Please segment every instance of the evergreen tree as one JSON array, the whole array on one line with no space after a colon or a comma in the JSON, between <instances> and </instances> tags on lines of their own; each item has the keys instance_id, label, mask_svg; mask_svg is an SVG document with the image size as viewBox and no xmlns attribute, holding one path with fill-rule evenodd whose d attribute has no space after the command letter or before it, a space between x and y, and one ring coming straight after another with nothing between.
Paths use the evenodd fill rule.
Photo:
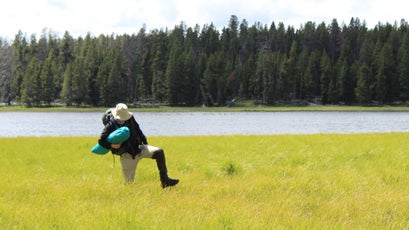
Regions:
<instances>
[{"instance_id":1,"label":"evergreen tree","mask_svg":"<svg viewBox=\"0 0 409 230\"><path fill-rule=\"evenodd\" d=\"M112 44L107 51L107 53L100 67L98 74L98 78L102 80L100 86L100 90L101 104L107 106L111 106L121 101L124 102L128 102L127 98L126 83L126 79L124 61L124 55L121 48L118 44Z\"/></svg>"},{"instance_id":2,"label":"evergreen tree","mask_svg":"<svg viewBox=\"0 0 409 230\"><path fill-rule=\"evenodd\" d=\"M371 79L372 74L368 65L364 63L360 68L358 72L357 79L357 85L355 89L356 100L361 104L366 105L371 103L372 93L373 95L373 85Z\"/></svg>"},{"instance_id":3,"label":"evergreen tree","mask_svg":"<svg viewBox=\"0 0 409 230\"><path fill-rule=\"evenodd\" d=\"M164 31L156 31L153 35L154 40L152 48L152 52L154 53L153 57L152 68L153 72L152 79L152 84L151 88L154 99L162 102L166 100L167 98L166 78L165 74L166 70L168 57L167 54L168 54L167 37Z\"/></svg>"},{"instance_id":4,"label":"evergreen tree","mask_svg":"<svg viewBox=\"0 0 409 230\"><path fill-rule=\"evenodd\" d=\"M361 24L359 18L351 18L350 22L347 28L345 28L343 32L343 36L344 44L347 43L349 46L349 51L350 55L348 60L349 64L359 59L360 53L360 49L365 38L367 30L366 26ZM343 51L340 52L345 52L345 50Z\"/></svg>"},{"instance_id":5,"label":"evergreen tree","mask_svg":"<svg viewBox=\"0 0 409 230\"><path fill-rule=\"evenodd\" d=\"M64 76L67 65L71 63L74 59L74 47L75 43L74 38L70 35L68 31L66 31L61 41L58 42L59 46L58 61L57 60L58 70L58 75L55 76L55 84L57 92L61 94L64 78Z\"/></svg>"},{"instance_id":6,"label":"evergreen tree","mask_svg":"<svg viewBox=\"0 0 409 230\"><path fill-rule=\"evenodd\" d=\"M73 65L71 79L71 96L73 103L74 103L78 106L82 105L86 100L87 92L87 84L88 82L85 75L84 60L84 59L81 55L74 60Z\"/></svg>"},{"instance_id":7,"label":"evergreen tree","mask_svg":"<svg viewBox=\"0 0 409 230\"><path fill-rule=\"evenodd\" d=\"M223 57L223 55L219 52L220 53L212 54L208 59L208 60L205 72L203 77L204 89L209 99L208 103L205 104L214 105L215 103L216 102L220 102L218 93L220 92L219 88L223 87L223 78L224 74L225 64Z\"/></svg>"},{"instance_id":8,"label":"evergreen tree","mask_svg":"<svg viewBox=\"0 0 409 230\"><path fill-rule=\"evenodd\" d=\"M357 71L358 73L357 66L358 66L357 62L350 64L348 63L346 59L339 59L339 64L338 75L336 87L337 88L338 100L343 102L347 104L350 104L354 102L355 97L354 90L356 86Z\"/></svg>"},{"instance_id":9,"label":"evergreen tree","mask_svg":"<svg viewBox=\"0 0 409 230\"><path fill-rule=\"evenodd\" d=\"M376 74L377 64L374 58L376 53L378 49L374 47L375 45L371 38L366 38L363 42L360 50L358 62L358 70L356 87L355 91L356 99L359 103L364 104L369 104L371 101L376 99L376 89L375 85L376 81ZM361 93L360 90L365 90Z\"/></svg>"},{"instance_id":10,"label":"evergreen tree","mask_svg":"<svg viewBox=\"0 0 409 230\"><path fill-rule=\"evenodd\" d=\"M287 53L287 48L288 41L286 41L286 32L284 23L280 22L277 29L276 36L274 36L272 40L274 41L273 46L271 47L273 47L272 51L275 52L283 53Z\"/></svg>"},{"instance_id":11,"label":"evergreen tree","mask_svg":"<svg viewBox=\"0 0 409 230\"><path fill-rule=\"evenodd\" d=\"M224 51L227 59L232 65L231 65L233 70L236 64L235 61L237 60L237 56L239 51L239 37L238 30L239 24L237 16L233 15L232 15L229 21L229 24L228 28L224 29L222 35L221 34L222 51Z\"/></svg>"},{"instance_id":12,"label":"evergreen tree","mask_svg":"<svg viewBox=\"0 0 409 230\"><path fill-rule=\"evenodd\" d=\"M385 44L379 54L378 59L378 68L376 76L376 86L377 100L382 104L387 103L392 101L392 87L394 75L393 70L394 63L393 62L392 49L390 44Z\"/></svg>"},{"instance_id":13,"label":"evergreen tree","mask_svg":"<svg viewBox=\"0 0 409 230\"><path fill-rule=\"evenodd\" d=\"M152 77L153 81L152 84L152 91L154 99L161 102L165 101L167 97L167 89L165 84L166 80L166 77L164 72L160 70L156 70L158 71L155 71Z\"/></svg>"},{"instance_id":14,"label":"evergreen tree","mask_svg":"<svg viewBox=\"0 0 409 230\"><path fill-rule=\"evenodd\" d=\"M241 66L245 62L251 51L248 49L250 49L249 44L250 43L248 39L248 24L246 20L244 19L240 25L239 38L238 37L239 42L239 46L238 50L239 54L239 63Z\"/></svg>"},{"instance_id":15,"label":"evergreen tree","mask_svg":"<svg viewBox=\"0 0 409 230\"><path fill-rule=\"evenodd\" d=\"M12 53L12 49L7 42L8 41L3 41L0 37L0 101L3 101L7 103L7 105L11 105L12 95L11 87L12 75L12 62L13 58Z\"/></svg>"},{"instance_id":16,"label":"evergreen tree","mask_svg":"<svg viewBox=\"0 0 409 230\"><path fill-rule=\"evenodd\" d=\"M184 76L182 93L184 98L183 101L186 105L191 106L195 105L198 100L198 88L199 82L196 65L196 59L194 56L193 47L189 47L191 48L186 52L185 53L183 66L184 68Z\"/></svg>"},{"instance_id":17,"label":"evergreen tree","mask_svg":"<svg viewBox=\"0 0 409 230\"><path fill-rule=\"evenodd\" d=\"M115 104L118 102L123 101L127 103L127 102L131 102L129 101L126 89L127 89L127 84L125 70L125 65L124 54L121 48L117 46L113 49L117 51L118 52L113 52L115 56L114 57L114 62L113 64L108 78L110 79L109 82L113 82L112 88L113 87L114 88L115 92L111 97L111 103L109 104Z\"/></svg>"},{"instance_id":18,"label":"evergreen tree","mask_svg":"<svg viewBox=\"0 0 409 230\"><path fill-rule=\"evenodd\" d=\"M136 91L135 87L136 83L135 84L136 77L135 79L136 73L136 64L135 66L136 60L136 36L134 35L130 36L126 34L125 35L119 36L117 39L119 40L121 48L124 54L124 68L126 79L126 93L128 96L128 101L130 101L134 102L135 100L134 96Z\"/></svg>"},{"instance_id":19,"label":"evergreen tree","mask_svg":"<svg viewBox=\"0 0 409 230\"><path fill-rule=\"evenodd\" d=\"M288 80L287 68L287 64L286 59L287 61L287 55L276 52L277 53L273 53L276 55L275 62L278 66L278 71L276 79L275 93L277 100L282 100L286 101L289 100L288 93L288 85L287 78Z\"/></svg>"},{"instance_id":20,"label":"evergreen tree","mask_svg":"<svg viewBox=\"0 0 409 230\"><path fill-rule=\"evenodd\" d=\"M152 59L151 50L152 49L148 48L148 51L144 53L141 64L141 74L140 76L144 79L140 79L139 89L141 90L139 96L146 99L151 98L152 94L151 90L152 88ZM150 43L146 44L150 47Z\"/></svg>"},{"instance_id":21,"label":"evergreen tree","mask_svg":"<svg viewBox=\"0 0 409 230\"><path fill-rule=\"evenodd\" d=\"M61 97L62 102L66 104L67 106L71 106L73 102L72 93L72 66L69 62L66 66L63 78L63 83L60 97Z\"/></svg>"},{"instance_id":22,"label":"evergreen tree","mask_svg":"<svg viewBox=\"0 0 409 230\"><path fill-rule=\"evenodd\" d=\"M208 25L205 25L201 32L199 39L200 44L202 44L201 52L205 54L207 57L219 51L220 42L219 41L219 37L220 35L218 31L214 26L213 24Z\"/></svg>"},{"instance_id":23,"label":"evergreen tree","mask_svg":"<svg viewBox=\"0 0 409 230\"><path fill-rule=\"evenodd\" d=\"M399 80L400 90L399 88L400 95L400 99L405 101L409 100L409 31L407 31L403 36L403 38L401 46L399 49L398 56L398 66Z\"/></svg>"},{"instance_id":24,"label":"evergreen tree","mask_svg":"<svg viewBox=\"0 0 409 230\"><path fill-rule=\"evenodd\" d=\"M41 70L41 64L36 57L33 57L28 65L22 82L21 93L21 99L22 103L23 103L29 107L33 106L37 106L41 104L42 88L42 84L40 76Z\"/></svg>"},{"instance_id":25,"label":"evergreen tree","mask_svg":"<svg viewBox=\"0 0 409 230\"><path fill-rule=\"evenodd\" d=\"M87 35L84 40L80 54L80 57L83 58L84 64L83 69L84 67L84 74L83 78L85 79L86 83L86 89L85 104L95 105L94 106L99 104L100 95L99 92L98 71L102 59L98 53L97 40Z\"/></svg>"},{"instance_id":26,"label":"evergreen tree","mask_svg":"<svg viewBox=\"0 0 409 230\"><path fill-rule=\"evenodd\" d=\"M172 105L183 104L183 96L179 89L183 88L183 82L184 78L183 69L183 59L179 57L183 57L183 51L184 37L183 35L185 26L182 24L174 29L171 34L171 45L170 50L169 59L166 71L166 76L168 92L168 102Z\"/></svg>"},{"instance_id":27,"label":"evergreen tree","mask_svg":"<svg viewBox=\"0 0 409 230\"><path fill-rule=\"evenodd\" d=\"M320 52L320 55L324 50L328 55L330 44L330 35L329 29L323 21L317 28L317 39L318 39L317 43L317 47L316 51ZM334 26L336 29L335 25L337 25L338 24L334 24ZM332 39L332 42L334 42L334 39ZM331 44L331 45L335 45L333 44Z\"/></svg>"},{"instance_id":28,"label":"evergreen tree","mask_svg":"<svg viewBox=\"0 0 409 230\"><path fill-rule=\"evenodd\" d=\"M263 80L263 103L268 104L274 104L278 98L278 94L280 91L280 70L281 62L279 52L272 53L266 54L265 59L259 63L262 67L256 69L260 72L256 72L256 74L261 75Z\"/></svg>"},{"instance_id":29,"label":"evergreen tree","mask_svg":"<svg viewBox=\"0 0 409 230\"><path fill-rule=\"evenodd\" d=\"M337 62L336 77L337 77L336 84L336 91L337 97L336 103L343 102L349 104L351 104L355 97L354 93L356 78L356 70L353 68L355 60L352 53L351 44L356 42L352 39L344 39L344 42L341 47L341 53L339 58Z\"/></svg>"},{"instance_id":30,"label":"evergreen tree","mask_svg":"<svg viewBox=\"0 0 409 230\"><path fill-rule=\"evenodd\" d=\"M41 62L44 62L48 55L49 51L47 36L46 32L47 31L43 30L39 40L37 42L37 47L36 45L37 50L36 51L37 55L37 59Z\"/></svg>"},{"instance_id":31,"label":"evergreen tree","mask_svg":"<svg viewBox=\"0 0 409 230\"><path fill-rule=\"evenodd\" d=\"M292 100L297 98L297 93L299 77L300 73L298 69L297 68L297 64L298 60L297 59L298 55L297 50L297 42L293 40L290 51L286 65L286 70L288 78L288 85L286 88L288 89L289 97Z\"/></svg>"},{"instance_id":32,"label":"evergreen tree","mask_svg":"<svg viewBox=\"0 0 409 230\"><path fill-rule=\"evenodd\" d=\"M11 65L12 76L11 83L11 93L10 98L18 100L16 101L21 102L21 92L22 84L23 80L29 60L29 51L28 44L25 37L20 30L15 37L13 41L12 47L13 57Z\"/></svg>"},{"instance_id":33,"label":"evergreen tree","mask_svg":"<svg viewBox=\"0 0 409 230\"><path fill-rule=\"evenodd\" d=\"M255 64L254 55L250 55L246 60L242 66L242 67L238 73L237 73L240 80L239 97L245 99L250 98L250 92L249 88L250 84L250 79L252 79L254 75L254 68Z\"/></svg>"},{"instance_id":34,"label":"evergreen tree","mask_svg":"<svg viewBox=\"0 0 409 230\"><path fill-rule=\"evenodd\" d=\"M317 49L319 49L318 42L318 36L317 38L318 33L316 31L316 26L314 22L309 21L309 22L306 23L303 28L300 29L299 34L301 45L307 52L308 53Z\"/></svg>"},{"instance_id":35,"label":"evergreen tree","mask_svg":"<svg viewBox=\"0 0 409 230\"><path fill-rule=\"evenodd\" d=\"M305 83L306 79L307 69L309 58L307 48L304 48L303 50L298 57L297 66L297 77L298 75L297 81L296 98L301 99L305 99Z\"/></svg>"},{"instance_id":36,"label":"evergreen tree","mask_svg":"<svg viewBox=\"0 0 409 230\"><path fill-rule=\"evenodd\" d=\"M65 67L70 63L71 63L74 58L73 49L74 51L74 38L70 35L68 31L67 30L64 34L62 41L61 40L60 52L61 66L62 64L64 71L65 69ZM90 37L89 33L86 37Z\"/></svg>"},{"instance_id":37,"label":"evergreen tree","mask_svg":"<svg viewBox=\"0 0 409 230\"><path fill-rule=\"evenodd\" d=\"M170 52L169 61L167 67L166 74L166 78L168 93L167 91L168 98L168 102L172 105L176 105L181 103L181 92L179 91L181 87L183 74L182 75L183 64L180 60L180 55L181 57L182 53L179 47L172 47Z\"/></svg>"},{"instance_id":38,"label":"evergreen tree","mask_svg":"<svg viewBox=\"0 0 409 230\"><path fill-rule=\"evenodd\" d=\"M256 63L255 74L250 76L249 83L249 90L251 94L255 99L259 100L263 100L263 76L266 71L265 68L266 65L264 64L267 59L269 53L265 50L261 50L258 54Z\"/></svg>"},{"instance_id":39,"label":"evergreen tree","mask_svg":"<svg viewBox=\"0 0 409 230\"><path fill-rule=\"evenodd\" d=\"M329 43L328 56L329 56L332 63L335 63L339 57L340 55L342 43L342 39L341 30L336 19L333 19L330 27L329 28L330 33L329 36Z\"/></svg>"},{"instance_id":40,"label":"evergreen tree","mask_svg":"<svg viewBox=\"0 0 409 230\"><path fill-rule=\"evenodd\" d=\"M321 71L320 64L321 56L321 52L320 52L316 50L310 54L307 65L305 73L305 89L306 87L305 94L309 97L316 97L321 95L321 77L320 75Z\"/></svg>"},{"instance_id":41,"label":"evergreen tree","mask_svg":"<svg viewBox=\"0 0 409 230\"><path fill-rule=\"evenodd\" d=\"M46 60L42 69L40 78L42 83L42 95L41 97L44 102L50 106L51 102L55 100L58 92L56 90L55 82L55 78L54 76L58 75L57 69L57 65L56 61L57 61L56 55L54 51L54 49L51 49Z\"/></svg>"},{"instance_id":42,"label":"evergreen tree","mask_svg":"<svg viewBox=\"0 0 409 230\"><path fill-rule=\"evenodd\" d=\"M323 104L327 104L331 102L332 94L332 83L334 83L330 80L332 79L331 69L332 71L330 57L328 56L326 52L323 52L321 56L320 66L321 80L320 78L321 96L321 103Z\"/></svg>"}]
</instances>

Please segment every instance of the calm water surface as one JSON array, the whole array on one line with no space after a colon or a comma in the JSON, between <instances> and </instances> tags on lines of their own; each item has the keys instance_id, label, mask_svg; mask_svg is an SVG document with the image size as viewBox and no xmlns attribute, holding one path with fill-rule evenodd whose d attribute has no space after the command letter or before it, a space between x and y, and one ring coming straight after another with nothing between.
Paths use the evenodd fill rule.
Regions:
<instances>
[{"instance_id":1,"label":"calm water surface","mask_svg":"<svg viewBox=\"0 0 409 230\"><path fill-rule=\"evenodd\" d=\"M380 132L409 132L409 112L155 112L134 112L134 116L147 136L171 136L249 134L303 134L326 133L357 133ZM101 120L102 112L0 112L0 137L30 136L98 136L103 127Z\"/></svg>"}]
</instances>

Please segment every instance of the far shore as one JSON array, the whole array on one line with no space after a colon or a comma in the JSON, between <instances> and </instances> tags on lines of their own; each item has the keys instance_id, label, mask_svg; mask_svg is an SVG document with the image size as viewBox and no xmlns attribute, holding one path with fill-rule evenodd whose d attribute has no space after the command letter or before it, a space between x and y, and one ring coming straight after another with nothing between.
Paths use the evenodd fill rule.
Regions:
<instances>
[{"instance_id":1,"label":"far shore","mask_svg":"<svg viewBox=\"0 0 409 230\"><path fill-rule=\"evenodd\" d=\"M363 112L368 111L376 111L385 112L389 111L398 112L405 112L409 111L409 106L391 106L387 105L383 106L357 106L335 105L308 105L304 106L292 105L277 106L255 105L246 105L242 106L240 105L228 107L206 107L204 106L188 107L158 106L142 107L129 105L129 108L134 111L147 112L285 112L308 111L361 111ZM0 105L0 112L9 112L13 111L30 112L101 112L106 111L109 107L93 107L83 106L81 107L56 105L39 107L11 106Z\"/></svg>"}]
</instances>

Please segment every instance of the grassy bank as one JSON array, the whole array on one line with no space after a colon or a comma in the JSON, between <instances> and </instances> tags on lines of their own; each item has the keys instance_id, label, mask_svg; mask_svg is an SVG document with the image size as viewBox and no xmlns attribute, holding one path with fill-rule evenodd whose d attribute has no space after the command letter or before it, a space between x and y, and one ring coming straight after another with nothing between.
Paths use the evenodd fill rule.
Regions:
<instances>
[{"instance_id":1,"label":"grassy bank","mask_svg":"<svg viewBox=\"0 0 409 230\"><path fill-rule=\"evenodd\" d=\"M136 182L132 185L123 185L119 159L110 154L102 156L92 154L88 151L95 143L97 137L0 138L0 189L0 226L4 229L404 229L409 227L409 141L409 133L389 133L385 134L358 134L344 135L332 134L300 135L243 136L175 137L149 137L150 144L165 147L170 176L180 178L182 182L174 188L164 190L160 188L155 162L148 159L142 160L138 167Z\"/></svg>"},{"instance_id":2,"label":"grassy bank","mask_svg":"<svg viewBox=\"0 0 409 230\"><path fill-rule=\"evenodd\" d=\"M148 107L134 107L130 104L129 106L132 111L155 112L178 112L182 111L205 112L239 112L244 111L267 112L279 112L283 111L287 112L296 111L409 111L409 106L350 106L328 105L293 106L290 105L286 106L259 106L249 103L239 103L232 107L172 107L168 106ZM62 106L40 107L30 107L30 108L22 106L0 106L0 112L17 111L29 111L36 112L40 111L67 112L92 112L96 111L103 112L107 110L107 107L68 107Z\"/></svg>"}]
</instances>

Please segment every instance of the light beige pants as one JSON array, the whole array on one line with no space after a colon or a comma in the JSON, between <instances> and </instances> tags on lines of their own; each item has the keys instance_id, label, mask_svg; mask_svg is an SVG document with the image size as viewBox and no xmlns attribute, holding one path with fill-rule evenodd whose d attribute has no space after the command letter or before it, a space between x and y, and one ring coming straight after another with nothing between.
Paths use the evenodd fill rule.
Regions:
<instances>
[{"instance_id":1,"label":"light beige pants","mask_svg":"<svg viewBox=\"0 0 409 230\"><path fill-rule=\"evenodd\" d=\"M137 165L142 158L152 158L153 155L155 151L161 149L159 148L154 146L146 145L140 145L141 152L137 155L136 154L135 159L133 159L131 154L127 153L122 154L120 158L121 162L124 179L125 183L134 183L135 173Z\"/></svg>"}]
</instances>

